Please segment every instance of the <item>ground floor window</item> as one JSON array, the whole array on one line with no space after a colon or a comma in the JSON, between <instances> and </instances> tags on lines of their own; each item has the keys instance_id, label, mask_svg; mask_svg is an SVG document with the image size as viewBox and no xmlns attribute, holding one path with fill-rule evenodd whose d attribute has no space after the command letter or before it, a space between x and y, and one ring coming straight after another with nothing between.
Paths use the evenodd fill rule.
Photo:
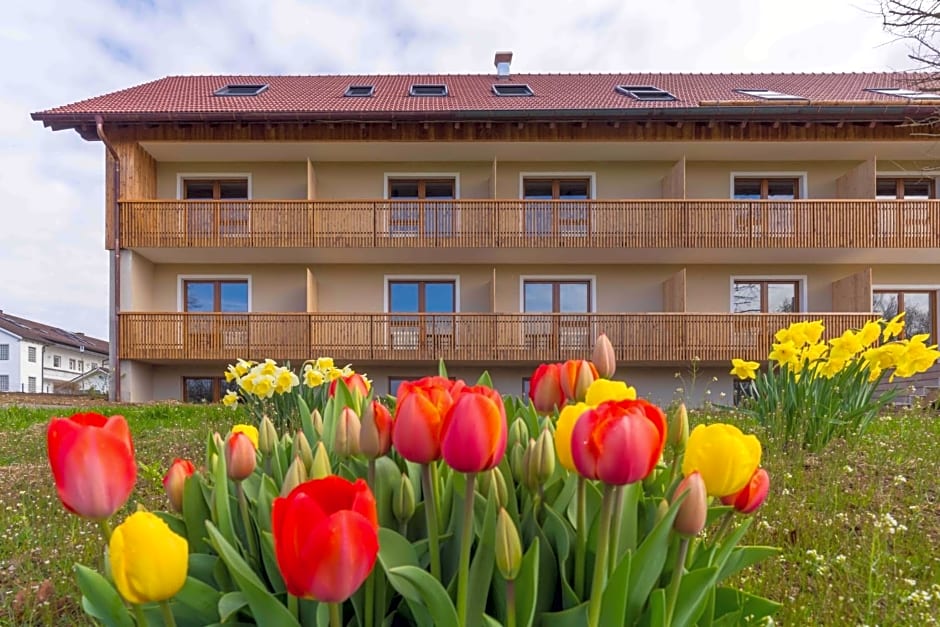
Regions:
<instances>
[{"instance_id":1,"label":"ground floor window","mask_svg":"<svg viewBox=\"0 0 940 627\"><path fill-rule=\"evenodd\" d=\"M909 338L919 334L930 334L932 338L935 337L937 314L937 290L923 290L873 289L873 310L886 319L891 319L899 313L904 311L905 329L903 336Z\"/></svg>"},{"instance_id":2,"label":"ground floor window","mask_svg":"<svg viewBox=\"0 0 940 627\"><path fill-rule=\"evenodd\" d=\"M522 395L524 402L529 398L531 379L531 377L522 377Z\"/></svg>"},{"instance_id":3,"label":"ground floor window","mask_svg":"<svg viewBox=\"0 0 940 627\"><path fill-rule=\"evenodd\" d=\"M755 396L754 380L733 380L733 402L734 406L741 406L746 400Z\"/></svg>"},{"instance_id":4,"label":"ground floor window","mask_svg":"<svg viewBox=\"0 0 940 627\"><path fill-rule=\"evenodd\" d=\"M183 377L182 381L183 393L183 401L190 403L213 403L220 402L222 398L228 390L237 388L234 382L226 382L224 378L216 377Z\"/></svg>"},{"instance_id":5,"label":"ground floor window","mask_svg":"<svg viewBox=\"0 0 940 627\"><path fill-rule=\"evenodd\" d=\"M0 375L0 392L5 392L9 391L9 375Z\"/></svg>"},{"instance_id":6,"label":"ground floor window","mask_svg":"<svg viewBox=\"0 0 940 627\"><path fill-rule=\"evenodd\" d=\"M27 391L34 394L37 390L37 377L28 377L28 384Z\"/></svg>"}]
</instances>

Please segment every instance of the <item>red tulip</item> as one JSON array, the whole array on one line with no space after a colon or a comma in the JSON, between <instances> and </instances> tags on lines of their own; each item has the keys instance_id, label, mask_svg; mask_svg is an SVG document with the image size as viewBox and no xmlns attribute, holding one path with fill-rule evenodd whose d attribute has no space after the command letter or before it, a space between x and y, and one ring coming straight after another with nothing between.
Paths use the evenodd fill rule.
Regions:
<instances>
[{"instance_id":1,"label":"red tulip","mask_svg":"<svg viewBox=\"0 0 940 627\"><path fill-rule=\"evenodd\" d=\"M328 392L330 397L335 396L338 383L341 379L345 383L350 392L354 394L357 392L364 398L368 396L370 389L370 385L366 379L359 373L354 373L339 379L334 379L330 384Z\"/></svg>"},{"instance_id":2,"label":"red tulip","mask_svg":"<svg viewBox=\"0 0 940 627\"><path fill-rule=\"evenodd\" d=\"M256 449L248 436L241 432L237 432L230 435L224 445L224 451L227 473L228 477L234 481L242 481L252 474L256 465Z\"/></svg>"},{"instance_id":3,"label":"red tulip","mask_svg":"<svg viewBox=\"0 0 940 627\"><path fill-rule=\"evenodd\" d=\"M106 520L125 504L136 482L136 464L133 445L127 423L123 416L106 417L95 413L80 413L67 418L51 418L47 433L48 457L59 497L66 509L78 515L95 520Z\"/></svg>"},{"instance_id":4,"label":"red tulip","mask_svg":"<svg viewBox=\"0 0 940 627\"><path fill-rule=\"evenodd\" d=\"M663 451L666 435L666 417L660 409L644 400L605 401L597 407L582 414L575 425L572 435L572 455L574 464L580 474L588 479L598 479L608 484L623 485L638 481L648 476L656 465Z\"/></svg>"},{"instance_id":5,"label":"red tulip","mask_svg":"<svg viewBox=\"0 0 940 627\"><path fill-rule=\"evenodd\" d=\"M445 416L454 403L455 396L459 396L466 385L461 381L454 382L442 377L427 377L413 382L403 382L399 388L392 437L393 445L404 458L412 462L426 464L441 458L441 426Z\"/></svg>"},{"instance_id":6,"label":"red tulip","mask_svg":"<svg viewBox=\"0 0 940 627\"><path fill-rule=\"evenodd\" d=\"M763 504L767 497L769 491L770 483L769 475L766 470L762 468L758 468L754 473L749 481L738 493L720 498L724 505L733 505L736 510L742 514L749 514L754 512Z\"/></svg>"},{"instance_id":7,"label":"red tulip","mask_svg":"<svg viewBox=\"0 0 940 627\"><path fill-rule=\"evenodd\" d=\"M195 468L191 461L178 458L175 458L163 479L163 484L172 509L177 512L182 511L183 496L186 479L194 474Z\"/></svg>"},{"instance_id":8,"label":"red tulip","mask_svg":"<svg viewBox=\"0 0 940 627\"><path fill-rule=\"evenodd\" d=\"M386 455L389 451L391 446L392 420L391 414L387 407L378 401L374 400L364 409L361 421L359 449L367 458L374 459Z\"/></svg>"},{"instance_id":9,"label":"red tulip","mask_svg":"<svg viewBox=\"0 0 940 627\"><path fill-rule=\"evenodd\" d=\"M485 386L467 387L462 391L447 414L442 426L441 448L444 460L454 469L461 472L481 472L497 466L505 454L508 432L508 428L504 405L498 392Z\"/></svg>"},{"instance_id":10,"label":"red tulip","mask_svg":"<svg viewBox=\"0 0 940 627\"><path fill-rule=\"evenodd\" d=\"M529 389L529 396L536 410L541 413L546 414L551 412L565 404L565 395L561 383L561 364L551 363L539 365L531 377Z\"/></svg>"},{"instance_id":11,"label":"red tulip","mask_svg":"<svg viewBox=\"0 0 940 627\"><path fill-rule=\"evenodd\" d=\"M375 498L365 482L360 478L354 483L334 475L300 484L285 498L275 498L273 503L272 522L276 559L288 592L295 596L327 603L344 602L358 589L372 571L378 552L378 524Z\"/></svg>"},{"instance_id":12,"label":"red tulip","mask_svg":"<svg viewBox=\"0 0 940 627\"><path fill-rule=\"evenodd\" d=\"M567 400L571 402L584 402L588 387L598 378L598 373L595 367L591 362L584 360L570 360L560 365L561 386Z\"/></svg>"}]
</instances>

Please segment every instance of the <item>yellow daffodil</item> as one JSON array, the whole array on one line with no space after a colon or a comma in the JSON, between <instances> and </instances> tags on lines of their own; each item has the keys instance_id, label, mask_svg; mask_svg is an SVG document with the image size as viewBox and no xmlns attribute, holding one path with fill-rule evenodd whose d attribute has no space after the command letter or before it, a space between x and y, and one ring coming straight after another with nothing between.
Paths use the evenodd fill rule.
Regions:
<instances>
[{"instance_id":1,"label":"yellow daffodil","mask_svg":"<svg viewBox=\"0 0 940 627\"><path fill-rule=\"evenodd\" d=\"M858 338L864 348L868 348L878 341L882 333L881 325L875 321L868 321L858 333Z\"/></svg>"},{"instance_id":2,"label":"yellow daffodil","mask_svg":"<svg viewBox=\"0 0 940 627\"><path fill-rule=\"evenodd\" d=\"M688 476L697 471L702 475L709 496L720 497L736 494L746 485L760 464L761 458L761 444L755 436L743 434L738 428L727 424L718 423L707 426L699 424L691 433L687 443L682 466L683 475Z\"/></svg>"},{"instance_id":3,"label":"yellow daffodil","mask_svg":"<svg viewBox=\"0 0 940 627\"><path fill-rule=\"evenodd\" d=\"M229 365L224 373L225 381L227 382L231 382L238 379L239 377L234 365Z\"/></svg>"},{"instance_id":4,"label":"yellow daffodil","mask_svg":"<svg viewBox=\"0 0 940 627\"><path fill-rule=\"evenodd\" d=\"M777 362L779 366L792 365L798 361L798 349L792 340L788 340L784 342L772 344L772 350L768 358Z\"/></svg>"},{"instance_id":5,"label":"yellow daffodil","mask_svg":"<svg viewBox=\"0 0 940 627\"><path fill-rule=\"evenodd\" d=\"M139 604L164 601L177 594L186 581L189 555L187 541L172 531L162 519L150 512L138 511L130 516L114 530L109 543L109 554L112 577L121 596L130 603Z\"/></svg>"},{"instance_id":6,"label":"yellow daffodil","mask_svg":"<svg viewBox=\"0 0 940 627\"><path fill-rule=\"evenodd\" d=\"M315 368L320 371L323 372L330 370L334 368L334 360L329 357L321 357L316 360L315 364Z\"/></svg>"},{"instance_id":7,"label":"yellow daffodil","mask_svg":"<svg viewBox=\"0 0 940 627\"><path fill-rule=\"evenodd\" d=\"M313 368L308 365L304 370L304 382L307 387L313 388L318 387L324 383L325 379L323 373L318 370Z\"/></svg>"},{"instance_id":8,"label":"yellow daffodil","mask_svg":"<svg viewBox=\"0 0 940 627\"><path fill-rule=\"evenodd\" d=\"M248 394L254 394L255 382L256 378L252 375L247 375L238 380L239 386Z\"/></svg>"},{"instance_id":9,"label":"yellow daffodil","mask_svg":"<svg viewBox=\"0 0 940 627\"><path fill-rule=\"evenodd\" d=\"M863 347L862 341L854 331L850 330L846 330L840 337L830 340L830 360L834 359L839 360L849 360L857 354L862 351Z\"/></svg>"},{"instance_id":10,"label":"yellow daffodil","mask_svg":"<svg viewBox=\"0 0 940 627\"><path fill-rule=\"evenodd\" d=\"M896 338L904 331L905 325L904 319L905 312L902 311L885 324L882 333L882 339L886 341L892 338Z\"/></svg>"},{"instance_id":11,"label":"yellow daffodil","mask_svg":"<svg viewBox=\"0 0 940 627\"><path fill-rule=\"evenodd\" d=\"M254 378L253 394L260 398L271 398L275 392L274 375L259 375Z\"/></svg>"},{"instance_id":12,"label":"yellow daffodil","mask_svg":"<svg viewBox=\"0 0 940 627\"><path fill-rule=\"evenodd\" d=\"M572 456L571 447L571 440L574 427L578 419L587 411L591 409L590 405L586 403L578 403L574 405L566 405L562 410L556 424L554 437L555 447L558 462L569 471L576 472Z\"/></svg>"},{"instance_id":13,"label":"yellow daffodil","mask_svg":"<svg viewBox=\"0 0 940 627\"><path fill-rule=\"evenodd\" d=\"M828 349L827 345L823 343L814 343L806 346L801 350L799 358L801 362L806 362L811 365L821 359Z\"/></svg>"},{"instance_id":14,"label":"yellow daffodil","mask_svg":"<svg viewBox=\"0 0 940 627\"><path fill-rule=\"evenodd\" d=\"M832 378L844 369L848 363L847 361L848 360L830 357L830 359L820 363L816 370L816 373L828 379Z\"/></svg>"},{"instance_id":15,"label":"yellow daffodil","mask_svg":"<svg viewBox=\"0 0 940 627\"><path fill-rule=\"evenodd\" d=\"M596 406L606 401L636 400L637 396L635 388L626 384L625 382L602 379L596 379L588 386L585 398L585 402L591 406Z\"/></svg>"},{"instance_id":16,"label":"yellow daffodil","mask_svg":"<svg viewBox=\"0 0 940 627\"><path fill-rule=\"evenodd\" d=\"M756 378L756 372L760 365L758 362L751 361L747 361L737 358L732 359L732 367L730 373L742 380L752 379Z\"/></svg>"},{"instance_id":17,"label":"yellow daffodil","mask_svg":"<svg viewBox=\"0 0 940 627\"><path fill-rule=\"evenodd\" d=\"M259 432L257 428L252 425L244 424L238 424L233 426L231 430L232 434L242 433L246 435L257 450L259 443Z\"/></svg>"},{"instance_id":18,"label":"yellow daffodil","mask_svg":"<svg viewBox=\"0 0 940 627\"><path fill-rule=\"evenodd\" d=\"M816 320L806 323L804 330L805 336L808 343L813 344L818 344L823 334L825 327L822 320Z\"/></svg>"},{"instance_id":19,"label":"yellow daffodil","mask_svg":"<svg viewBox=\"0 0 940 627\"><path fill-rule=\"evenodd\" d=\"M222 402L225 406L233 408L237 406L238 402L238 393L233 390L229 390L222 398Z\"/></svg>"},{"instance_id":20,"label":"yellow daffodil","mask_svg":"<svg viewBox=\"0 0 940 627\"><path fill-rule=\"evenodd\" d=\"M295 373L286 368L280 368L275 375L275 392L279 394L288 393L299 384L299 379Z\"/></svg>"},{"instance_id":21,"label":"yellow daffodil","mask_svg":"<svg viewBox=\"0 0 940 627\"><path fill-rule=\"evenodd\" d=\"M332 382L333 381L343 377L343 370L336 368L330 368L325 373L328 380Z\"/></svg>"},{"instance_id":22,"label":"yellow daffodil","mask_svg":"<svg viewBox=\"0 0 940 627\"><path fill-rule=\"evenodd\" d=\"M248 361L242 359L238 359L234 367L235 373L240 377L241 377L248 373L251 368L255 365L254 362Z\"/></svg>"}]
</instances>

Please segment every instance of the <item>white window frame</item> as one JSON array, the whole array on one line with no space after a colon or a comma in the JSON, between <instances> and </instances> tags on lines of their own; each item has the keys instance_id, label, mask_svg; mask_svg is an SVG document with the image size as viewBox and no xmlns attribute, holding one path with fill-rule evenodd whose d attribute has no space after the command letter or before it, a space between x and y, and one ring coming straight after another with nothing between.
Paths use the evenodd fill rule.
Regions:
<instances>
[{"instance_id":1,"label":"white window frame","mask_svg":"<svg viewBox=\"0 0 940 627\"><path fill-rule=\"evenodd\" d=\"M585 203L594 203L597 199L596 171L544 171L540 172L524 171L519 172L518 189L518 198L524 201L524 183L527 178L532 179L546 179L587 178L589 182L590 198ZM521 205L519 218L522 232L526 234L525 213L525 207ZM587 217L587 230L590 231L591 217L591 211L589 207ZM567 236L581 237L585 237L587 233L571 233Z\"/></svg>"},{"instance_id":2,"label":"white window frame","mask_svg":"<svg viewBox=\"0 0 940 627\"><path fill-rule=\"evenodd\" d=\"M873 305L874 292L882 290L911 291L921 291L934 292L934 304L938 309L934 317L935 326L940 326L940 284L928 284L924 285L908 284L872 284L872 291L871 300ZM934 328L932 331L931 341L935 343L937 338L940 333L940 329Z\"/></svg>"},{"instance_id":3,"label":"white window frame","mask_svg":"<svg viewBox=\"0 0 940 627\"><path fill-rule=\"evenodd\" d=\"M808 171L731 171L729 179L729 199L734 200L734 183L736 178L795 178L799 179L799 195L798 200L808 199Z\"/></svg>"},{"instance_id":4,"label":"white window frame","mask_svg":"<svg viewBox=\"0 0 940 627\"><path fill-rule=\"evenodd\" d=\"M454 200L457 201L461 199L460 172L383 172L383 200L389 200L389 181L395 179L454 179ZM388 208L387 221L383 226L384 230L391 237L416 237L420 235L420 231L416 233L404 232L394 234L390 232L391 222L391 207ZM449 236L454 236L460 232L460 216L459 205L455 205L453 209L452 224L452 231Z\"/></svg>"},{"instance_id":5,"label":"white window frame","mask_svg":"<svg viewBox=\"0 0 940 627\"><path fill-rule=\"evenodd\" d=\"M10 376L7 374L0 374L0 381L4 381L5 383L4 385L0 385L0 392L6 392L11 390L9 389L10 383Z\"/></svg>"},{"instance_id":6,"label":"white window frame","mask_svg":"<svg viewBox=\"0 0 940 627\"><path fill-rule=\"evenodd\" d=\"M26 346L26 363L39 363L39 352L36 346Z\"/></svg>"},{"instance_id":7,"label":"white window frame","mask_svg":"<svg viewBox=\"0 0 940 627\"><path fill-rule=\"evenodd\" d=\"M540 281L544 282L567 281L588 281L590 286L590 311L586 314L593 314L597 313L597 300L596 275L571 275L550 274L546 275L520 275L519 280L519 313L526 313L524 307L524 302L525 294L524 290L526 281Z\"/></svg>"},{"instance_id":8,"label":"white window frame","mask_svg":"<svg viewBox=\"0 0 940 627\"><path fill-rule=\"evenodd\" d=\"M808 313L808 275L731 275L729 281L729 313L735 314L734 309L734 284L738 281L798 281L798 285L800 306L799 311L793 313Z\"/></svg>"},{"instance_id":9,"label":"white window frame","mask_svg":"<svg viewBox=\"0 0 940 627\"><path fill-rule=\"evenodd\" d=\"M248 293L248 307L246 312L227 312L232 314L241 313L251 313L253 310L252 305L253 301L252 282L252 275L235 274L231 275L225 274L181 274L177 276L177 312L184 313L183 298L184 281L191 280L246 280Z\"/></svg>"},{"instance_id":10,"label":"white window frame","mask_svg":"<svg viewBox=\"0 0 940 627\"><path fill-rule=\"evenodd\" d=\"M460 292L460 275L431 275L384 275L383 284L383 313L403 313L401 312L391 312L389 309L390 304L389 289L389 283L394 282L421 281L428 281L445 282L452 281L454 284L455 295L454 302L454 313L461 313Z\"/></svg>"},{"instance_id":11,"label":"white window frame","mask_svg":"<svg viewBox=\"0 0 940 627\"><path fill-rule=\"evenodd\" d=\"M184 179L247 179L247 200L253 200L253 181L251 172L232 173L226 172L218 172L182 173L178 172L176 176L177 180L177 200L183 200L183 194L184 190L183 183Z\"/></svg>"},{"instance_id":12,"label":"white window frame","mask_svg":"<svg viewBox=\"0 0 940 627\"><path fill-rule=\"evenodd\" d=\"M0 360L5 361L9 361L10 359L10 344L8 343L2 343L4 344L0 344L0 346L5 347L6 351L6 357L4 357L0 358Z\"/></svg>"}]
</instances>

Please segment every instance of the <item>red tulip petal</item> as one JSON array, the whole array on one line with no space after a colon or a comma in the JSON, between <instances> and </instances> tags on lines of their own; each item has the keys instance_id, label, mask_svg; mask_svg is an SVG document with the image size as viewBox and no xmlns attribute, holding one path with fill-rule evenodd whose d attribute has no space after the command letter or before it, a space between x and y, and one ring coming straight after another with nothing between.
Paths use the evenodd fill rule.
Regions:
<instances>
[{"instance_id":1,"label":"red tulip petal","mask_svg":"<svg viewBox=\"0 0 940 627\"><path fill-rule=\"evenodd\" d=\"M393 428L392 441L395 448L407 460L418 463L429 463L440 458L440 444L441 416L434 404L426 395L418 391L414 391L406 395L397 409Z\"/></svg>"},{"instance_id":2,"label":"red tulip petal","mask_svg":"<svg viewBox=\"0 0 940 627\"><path fill-rule=\"evenodd\" d=\"M350 511L342 511L334 514L310 531L308 551L305 553L309 596L321 602L336 603L345 601L361 586L374 567L379 547L377 533L373 523L358 513Z\"/></svg>"},{"instance_id":3,"label":"red tulip petal","mask_svg":"<svg viewBox=\"0 0 940 627\"><path fill-rule=\"evenodd\" d=\"M597 479L597 464L599 451L593 440L591 435L599 419L599 416L596 409L584 412L575 424L572 434L571 449L573 462L579 473L586 478Z\"/></svg>"},{"instance_id":4,"label":"red tulip petal","mask_svg":"<svg viewBox=\"0 0 940 627\"><path fill-rule=\"evenodd\" d=\"M599 479L612 485L623 485L636 482L644 478L651 472L659 457L659 433L653 423L640 414L632 413L625 416L613 416L601 422L593 433L600 443L601 452L598 457L597 474Z\"/></svg>"},{"instance_id":5,"label":"red tulip petal","mask_svg":"<svg viewBox=\"0 0 940 627\"><path fill-rule=\"evenodd\" d=\"M507 430L505 415L488 394L469 390L463 393L449 413L442 428L442 454L447 464L459 472L479 472L493 467L500 461L505 451L505 434Z\"/></svg>"}]
</instances>

